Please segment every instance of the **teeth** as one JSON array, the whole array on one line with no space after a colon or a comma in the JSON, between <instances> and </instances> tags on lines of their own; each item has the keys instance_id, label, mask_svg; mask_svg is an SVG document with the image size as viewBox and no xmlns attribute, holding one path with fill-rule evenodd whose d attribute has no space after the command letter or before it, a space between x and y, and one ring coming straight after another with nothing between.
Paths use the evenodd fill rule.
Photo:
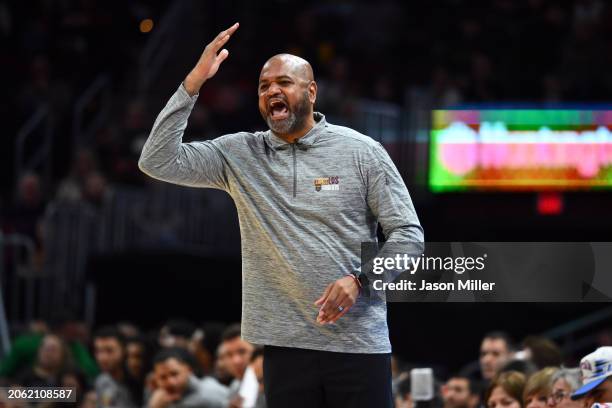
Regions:
<instances>
[{"instance_id":1,"label":"teeth","mask_svg":"<svg viewBox=\"0 0 612 408\"><path fill-rule=\"evenodd\" d=\"M277 100L276 101L272 101L270 104L270 108L281 107L281 108L286 107L285 103L283 101Z\"/></svg>"}]
</instances>

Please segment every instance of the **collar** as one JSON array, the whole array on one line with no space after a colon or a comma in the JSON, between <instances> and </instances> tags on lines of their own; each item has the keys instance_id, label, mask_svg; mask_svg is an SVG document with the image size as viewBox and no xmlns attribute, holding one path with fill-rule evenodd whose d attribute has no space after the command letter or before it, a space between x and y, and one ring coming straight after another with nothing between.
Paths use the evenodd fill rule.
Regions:
<instances>
[{"instance_id":1,"label":"collar","mask_svg":"<svg viewBox=\"0 0 612 408\"><path fill-rule=\"evenodd\" d=\"M313 116L316 124L303 136L298 139L295 143L300 150L306 150L316 142L320 133L327 125L325 117L321 112L313 112ZM288 143L283 139L277 136L270 130L267 130L264 135L264 140L267 146L274 150L283 150L288 148L292 143Z\"/></svg>"}]
</instances>

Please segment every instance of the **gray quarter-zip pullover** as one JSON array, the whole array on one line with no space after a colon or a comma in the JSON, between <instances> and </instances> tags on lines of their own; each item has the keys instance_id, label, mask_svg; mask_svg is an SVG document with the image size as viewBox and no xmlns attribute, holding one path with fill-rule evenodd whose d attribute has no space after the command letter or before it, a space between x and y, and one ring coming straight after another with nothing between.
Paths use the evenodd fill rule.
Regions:
<instances>
[{"instance_id":1,"label":"gray quarter-zip pullover","mask_svg":"<svg viewBox=\"0 0 612 408\"><path fill-rule=\"evenodd\" d=\"M153 178L185 186L217 188L228 192L236 204L240 223L242 260L242 336L251 343L341 352L391 353L386 316L386 304L376 296L359 296L354 306L334 324L322 325L316 323L318 308L312 303L323 294L327 284L360 269L361 242L375 242L378 221L388 241L423 243L423 232L405 184L387 153L378 142L351 129L327 123L323 115L315 111L315 126L295 143L289 144L269 130L264 132L240 132L201 142L181 143L190 113L198 95L191 97L181 84L157 118L139 160L140 169Z\"/></svg>"}]
</instances>

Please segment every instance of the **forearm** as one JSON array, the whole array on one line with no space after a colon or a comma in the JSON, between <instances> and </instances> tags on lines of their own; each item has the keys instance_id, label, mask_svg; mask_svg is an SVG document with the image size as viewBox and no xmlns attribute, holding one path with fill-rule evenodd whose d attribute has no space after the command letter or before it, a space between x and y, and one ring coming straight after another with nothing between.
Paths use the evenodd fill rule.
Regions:
<instances>
[{"instance_id":1,"label":"forearm","mask_svg":"<svg viewBox=\"0 0 612 408\"><path fill-rule=\"evenodd\" d=\"M383 226L386 240L385 245L379 252L377 256L385 258L395 258L398 254L403 259L405 255L410 258L419 258L425 249L424 238L424 232L412 203L406 190L405 194L401 195L401 204L392 209L396 213L388 219L383 218L379 220ZM395 280L405 269L400 268L390 270L385 275L386 281L391 282ZM400 201L398 198L396 202Z\"/></svg>"},{"instance_id":2,"label":"forearm","mask_svg":"<svg viewBox=\"0 0 612 408\"><path fill-rule=\"evenodd\" d=\"M370 164L368 196L368 203L382 228L387 244L377 253L376 258L394 258L399 254L403 259L405 254L411 258L419 257L424 251L424 233L408 190L401 176L389 156L381 145L377 145L373 153L374 159ZM385 281L393 281L405 269L394 269L385 274Z\"/></svg>"},{"instance_id":3,"label":"forearm","mask_svg":"<svg viewBox=\"0 0 612 408\"><path fill-rule=\"evenodd\" d=\"M220 139L227 140L229 135L220 138L200 142L182 143L182 137L186 128L189 116L197 97L189 95L182 84L157 117L148 139L143 148L139 162L139 168L146 174L156 179L185 186L215 188L227 190L228 186L224 163L221 151L226 147L220 147L223 143Z\"/></svg>"},{"instance_id":4,"label":"forearm","mask_svg":"<svg viewBox=\"0 0 612 408\"><path fill-rule=\"evenodd\" d=\"M168 102L156 119L149 136L143 148L138 164L140 169L147 175L164 181L181 182L181 166L187 163L186 153L182 144L182 137L187 125L189 116L197 98L189 96L182 85Z\"/></svg>"}]
</instances>

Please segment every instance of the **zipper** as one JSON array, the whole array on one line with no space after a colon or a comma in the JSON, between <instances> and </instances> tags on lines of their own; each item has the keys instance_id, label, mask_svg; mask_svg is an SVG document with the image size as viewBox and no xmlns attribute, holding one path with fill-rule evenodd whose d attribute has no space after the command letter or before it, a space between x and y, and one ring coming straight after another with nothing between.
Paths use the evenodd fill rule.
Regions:
<instances>
[{"instance_id":1,"label":"zipper","mask_svg":"<svg viewBox=\"0 0 612 408\"><path fill-rule=\"evenodd\" d=\"M294 199L296 197L297 177L296 151L296 144L292 142L291 147L292 145L293 165L293 195Z\"/></svg>"}]
</instances>

